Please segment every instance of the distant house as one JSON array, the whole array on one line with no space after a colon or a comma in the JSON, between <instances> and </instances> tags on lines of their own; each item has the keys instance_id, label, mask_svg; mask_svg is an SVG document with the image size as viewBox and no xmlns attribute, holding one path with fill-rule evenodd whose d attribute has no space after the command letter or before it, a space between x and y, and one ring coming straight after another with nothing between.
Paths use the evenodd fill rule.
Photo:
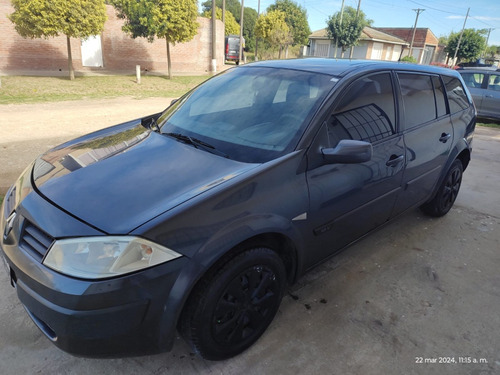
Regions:
<instances>
[{"instance_id":1,"label":"distant house","mask_svg":"<svg viewBox=\"0 0 500 375\"><path fill-rule=\"evenodd\" d=\"M429 28L416 28L411 55L421 64L431 64L429 63L443 60L438 40ZM379 31L393 35L406 41L410 45L412 40L414 28L394 28L384 27L382 28L377 28ZM404 56L409 55L410 52L408 48L403 55Z\"/></svg>"},{"instance_id":2,"label":"distant house","mask_svg":"<svg viewBox=\"0 0 500 375\"><path fill-rule=\"evenodd\" d=\"M353 58L362 59L384 60L391 61L398 61L404 49L410 46L405 40L395 36L370 27L365 27L363 30L357 46L353 48ZM326 57L336 57L341 58L342 52L340 46L335 55L335 40L329 38L326 28L313 32L309 37L309 45L307 51L307 56ZM350 48L344 54L345 59L350 57Z\"/></svg>"}]
</instances>

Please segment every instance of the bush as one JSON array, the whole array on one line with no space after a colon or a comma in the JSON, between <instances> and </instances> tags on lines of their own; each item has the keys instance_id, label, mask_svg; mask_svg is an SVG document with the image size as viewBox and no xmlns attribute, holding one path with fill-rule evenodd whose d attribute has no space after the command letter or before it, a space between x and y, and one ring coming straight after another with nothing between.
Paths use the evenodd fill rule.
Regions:
<instances>
[{"instance_id":1,"label":"bush","mask_svg":"<svg viewBox=\"0 0 500 375\"><path fill-rule=\"evenodd\" d=\"M417 60L412 56L406 56L400 59L401 63L402 62L417 63Z\"/></svg>"}]
</instances>

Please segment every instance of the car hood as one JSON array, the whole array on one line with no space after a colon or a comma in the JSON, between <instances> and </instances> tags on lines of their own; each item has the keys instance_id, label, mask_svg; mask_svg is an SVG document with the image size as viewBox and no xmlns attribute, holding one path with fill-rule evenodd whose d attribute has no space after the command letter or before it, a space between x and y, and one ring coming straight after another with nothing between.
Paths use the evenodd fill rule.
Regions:
<instances>
[{"instance_id":1,"label":"car hood","mask_svg":"<svg viewBox=\"0 0 500 375\"><path fill-rule=\"evenodd\" d=\"M33 182L40 194L57 206L72 215L109 234L125 234L166 211L256 166L227 159L190 146L158 133L145 129L138 120L101 131L69 142L49 151L38 158L33 169Z\"/></svg>"}]
</instances>

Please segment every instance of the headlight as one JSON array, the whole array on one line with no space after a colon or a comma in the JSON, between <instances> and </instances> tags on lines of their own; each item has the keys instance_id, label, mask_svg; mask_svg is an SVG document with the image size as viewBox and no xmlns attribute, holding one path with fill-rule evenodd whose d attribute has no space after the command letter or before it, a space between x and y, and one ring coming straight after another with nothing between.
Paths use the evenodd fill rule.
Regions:
<instances>
[{"instance_id":1,"label":"headlight","mask_svg":"<svg viewBox=\"0 0 500 375\"><path fill-rule=\"evenodd\" d=\"M169 249L147 240L135 237L119 236L104 236L100 237L80 238L57 240L50 248L42 264L52 269L69 276L90 279L101 279L129 273L163 263L177 258L181 255Z\"/></svg>"}]
</instances>

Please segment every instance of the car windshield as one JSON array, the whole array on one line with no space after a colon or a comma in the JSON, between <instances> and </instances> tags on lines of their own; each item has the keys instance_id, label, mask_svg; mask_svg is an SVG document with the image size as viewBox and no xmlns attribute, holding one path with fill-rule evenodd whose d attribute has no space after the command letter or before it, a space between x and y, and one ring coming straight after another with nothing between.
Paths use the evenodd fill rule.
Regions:
<instances>
[{"instance_id":1,"label":"car windshield","mask_svg":"<svg viewBox=\"0 0 500 375\"><path fill-rule=\"evenodd\" d=\"M229 70L209 80L168 108L158 119L158 124L163 134L174 136L178 139L190 139L190 143L199 142L209 145L220 154L239 161L256 163L268 161L294 150L309 121L337 80L331 76L322 74L283 69L247 66Z\"/></svg>"}]
</instances>

